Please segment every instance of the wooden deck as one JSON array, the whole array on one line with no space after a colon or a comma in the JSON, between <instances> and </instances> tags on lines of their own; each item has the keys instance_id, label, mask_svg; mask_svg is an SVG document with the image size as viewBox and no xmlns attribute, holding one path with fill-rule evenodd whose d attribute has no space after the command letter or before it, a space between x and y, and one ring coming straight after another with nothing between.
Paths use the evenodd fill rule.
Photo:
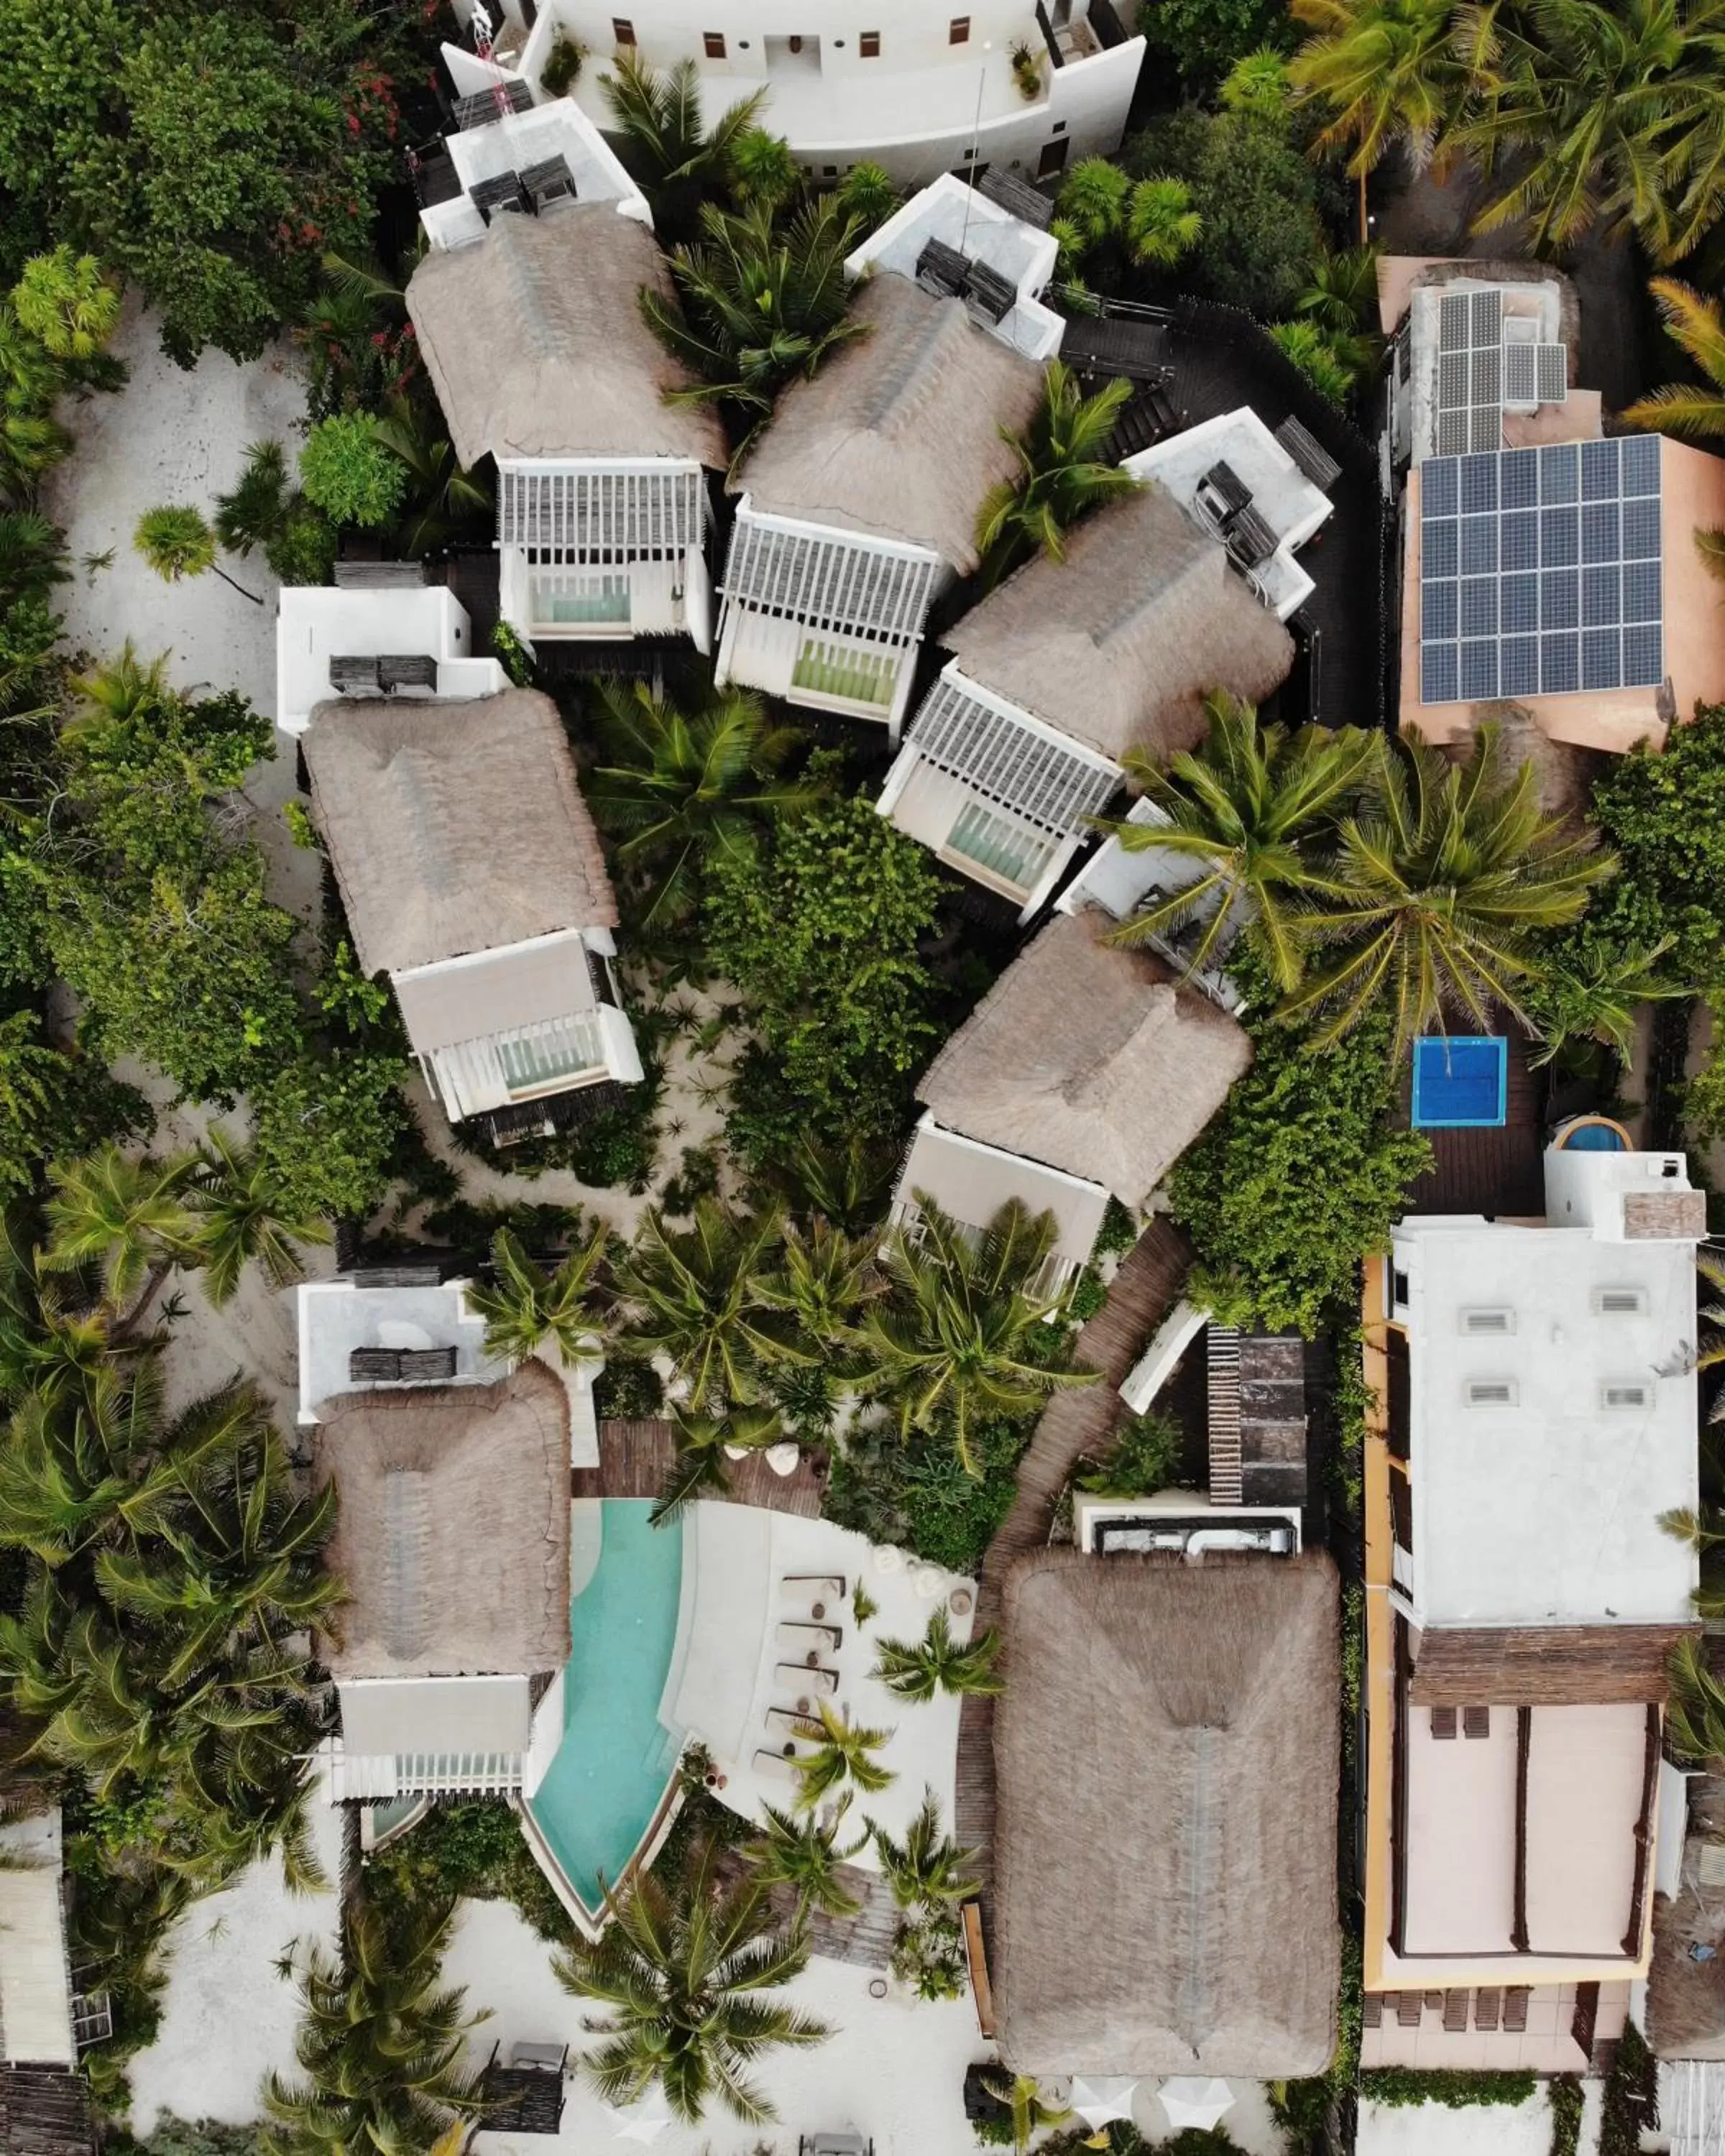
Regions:
<instances>
[{"instance_id":1,"label":"wooden deck","mask_svg":"<svg viewBox=\"0 0 1725 2156\"><path fill-rule=\"evenodd\" d=\"M1122 1262L1103 1308L1080 1331L1074 1358L1101 1373L1095 1386L1055 1395L1044 1412L1019 1468L1015 1501L985 1554L979 1584L977 1629L999 1624L1005 1575L1016 1558L1047 1543L1057 1503L1080 1457L1105 1447L1124 1409L1117 1388L1179 1296L1192 1260L1191 1247L1177 1229L1158 1217ZM993 1699L969 1696L961 1707L954 1828L960 1842L975 1848L985 1892L991 1876L994 1822Z\"/></svg>"},{"instance_id":2,"label":"wooden deck","mask_svg":"<svg viewBox=\"0 0 1725 2156\"><path fill-rule=\"evenodd\" d=\"M1526 1039L1511 1028L1507 1038L1506 1122L1497 1128L1434 1129L1424 1132L1432 1146L1435 1167L1411 1187L1405 1209L1410 1213L1481 1214L1488 1217L1536 1218L1544 1214L1543 1084L1539 1073L1529 1070ZM1408 1122L1410 1081L1404 1078L1401 1121Z\"/></svg>"},{"instance_id":3,"label":"wooden deck","mask_svg":"<svg viewBox=\"0 0 1725 2156\"><path fill-rule=\"evenodd\" d=\"M599 1424L600 1464L598 1468L572 1471L572 1497L657 1498L675 1458L675 1428L670 1421L657 1419L635 1421L605 1420ZM701 1493L703 1499L732 1502L813 1518L821 1512L825 1463L805 1452L791 1476L780 1477L760 1455L726 1464L731 1486L728 1493L709 1488Z\"/></svg>"}]
</instances>

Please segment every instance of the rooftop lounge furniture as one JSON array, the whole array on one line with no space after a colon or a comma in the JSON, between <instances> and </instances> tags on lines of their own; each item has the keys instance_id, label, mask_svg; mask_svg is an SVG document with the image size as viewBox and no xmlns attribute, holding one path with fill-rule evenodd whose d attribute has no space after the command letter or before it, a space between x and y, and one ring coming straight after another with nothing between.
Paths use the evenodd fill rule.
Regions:
<instances>
[{"instance_id":1,"label":"rooftop lounge furniture","mask_svg":"<svg viewBox=\"0 0 1725 2156\"><path fill-rule=\"evenodd\" d=\"M777 1641L780 1653L793 1660L807 1656L812 1667L822 1652L836 1653L842 1643L842 1629L830 1625L787 1621L778 1627Z\"/></svg>"},{"instance_id":2,"label":"rooftop lounge furniture","mask_svg":"<svg viewBox=\"0 0 1725 2156\"><path fill-rule=\"evenodd\" d=\"M456 1375L457 1349L452 1346L419 1350L367 1347L352 1349L349 1358L349 1378L353 1383L445 1383Z\"/></svg>"},{"instance_id":3,"label":"rooftop lounge furniture","mask_svg":"<svg viewBox=\"0 0 1725 2156\"><path fill-rule=\"evenodd\" d=\"M778 1681L787 1686L798 1687L829 1697L837 1692L838 1672L814 1663L798 1661L794 1662L781 1661L776 1665L775 1674Z\"/></svg>"}]
</instances>

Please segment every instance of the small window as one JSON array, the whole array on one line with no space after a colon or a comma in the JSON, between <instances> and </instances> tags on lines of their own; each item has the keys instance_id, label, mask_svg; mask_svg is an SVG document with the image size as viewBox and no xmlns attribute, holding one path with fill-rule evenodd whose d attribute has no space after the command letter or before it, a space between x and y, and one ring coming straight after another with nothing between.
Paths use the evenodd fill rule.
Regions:
<instances>
[{"instance_id":1,"label":"small window","mask_svg":"<svg viewBox=\"0 0 1725 2156\"><path fill-rule=\"evenodd\" d=\"M1406 1270L1398 1268L1392 1270L1392 1293L1394 1306L1399 1309L1407 1309L1409 1301L1410 1286L1409 1276Z\"/></svg>"},{"instance_id":2,"label":"small window","mask_svg":"<svg viewBox=\"0 0 1725 2156\"><path fill-rule=\"evenodd\" d=\"M880 52L880 33L877 31L865 31L860 33L859 38L859 55L864 59L879 58Z\"/></svg>"},{"instance_id":3,"label":"small window","mask_svg":"<svg viewBox=\"0 0 1725 2156\"><path fill-rule=\"evenodd\" d=\"M1651 1389L1644 1381L1606 1381L1600 1388L1600 1404L1604 1409L1611 1411L1631 1411L1646 1409L1651 1404Z\"/></svg>"},{"instance_id":4,"label":"small window","mask_svg":"<svg viewBox=\"0 0 1725 2156\"><path fill-rule=\"evenodd\" d=\"M1053 123L1050 132L1057 136L1065 132L1067 126L1066 121L1060 121Z\"/></svg>"},{"instance_id":5,"label":"small window","mask_svg":"<svg viewBox=\"0 0 1725 2156\"><path fill-rule=\"evenodd\" d=\"M1515 1327L1514 1312L1504 1306L1476 1306L1461 1311L1461 1330L1465 1334L1502 1337L1513 1333Z\"/></svg>"},{"instance_id":6,"label":"small window","mask_svg":"<svg viewBox=\"0 0 1725 2156\"><path fill-rule=\"evenodd\" d=\"M726 36L721 33L707 32L703 34L705 57L711 60L723 60L726 56Z\"/></svg>"},{"instance_id":7,"label":"small window","mask_svg":"<svg viewBox=\"0 0 1725 2156\"><path fill-rule=\"evenodd\" d=\"M967 16L950 19L949 27L949 44L955 46L968 43L969 38L971 18Z\"/></svg>"},{"instance_id":8,"label":"small window","mask_svg":"<svg viewBox=\"0 0 1725 2156\"><path fill-rule=\"evenodd\" d=\"M1593 1306L1597 1314L1607 1316L1625 1316L1645 1314L1648 1307L1647 1292L1640 1287L1600 1287L1594 1291Z\"/></svg>"},{"instance_id":9,"label":"small window","mask_svg":"<svg viewBox=\"0 0 1725 2156\"><path fill-rule=\"evenodd\" d=\"M824 177L831 178L838 177L839 170L838 167L834 165L823 166L822 171Z\"/></svg>"},{"instance_id":10,"label":"small window","mask_svg":"<svg viewBox=\"0 0 1725 2156\"><path fill-rule=\"evenodd\" d=\"M1471 1407L1513 1406L1516 1403L1517 1393L1515 1381L1507 1378L1469 1380L1466 1389L1466 1403Z\"/></svg>"},{"instance_id":11,"label":"small window","mask_svg":"<svg viewBox=\"0 0 1725 2156\"><path fill-rule=\"evenodd\" d=\"M1454 1740L1457 1733L1457 1711L1454 1706L1434 1707L1430 1711L1430 1737L1435 1740Z\"/></svg>"},{"instance_id":12,"label":"small window","mask_svg":"<svg viewBox=\"0 0 1725 2156\"><path fill-rule=\"evenodd\" d=\"M1462 1724L1464 1738L1475 1740L1487 1739L1490 1735L1490 1707L1486 1706L1467 1706L1462 1709Z\"/></svg>"},{"instance_id":13,"label":"small window","mask_svg":"<svg viewBox=\"0 0 1725 2156\"><path fill-rule=\"evenodd\" d=\"M619 47L634 48L637 43L633 22L626 18L613 18L613 33L614 44Z\"/></svg>"}]
</instances>

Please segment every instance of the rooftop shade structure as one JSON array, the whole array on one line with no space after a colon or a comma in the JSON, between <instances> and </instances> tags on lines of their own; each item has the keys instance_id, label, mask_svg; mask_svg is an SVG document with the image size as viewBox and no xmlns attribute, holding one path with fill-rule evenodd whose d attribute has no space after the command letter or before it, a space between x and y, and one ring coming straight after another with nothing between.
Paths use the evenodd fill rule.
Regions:
<instances>
[{"instance_id":1,"label":"rooftop shade structure","mask_svg":"<svg viewBox=\"0 0 1725 2156\"><path fill-rule=\"evenodd\" d=\"M1662 603L1660 442L1654 437L1625 437L1428 459L1421 470L1420 701L1430 705L1658 686L1665 672Z\"/></svg>"},{"instance_id":2,"label":"rooftop shade structure","mask_svg":"<svg viewBox=\"0 0 1725 2156\"><path fill-rule=\"evenodd\" d=\"M1450 1037L1430 1034L1415 1041L1413 1066L1412 1122L1416 1129L1502 1127L1506 1122L1507 1092L1507 1042L1503 1037Z\"/></svg>"}]
</instances>

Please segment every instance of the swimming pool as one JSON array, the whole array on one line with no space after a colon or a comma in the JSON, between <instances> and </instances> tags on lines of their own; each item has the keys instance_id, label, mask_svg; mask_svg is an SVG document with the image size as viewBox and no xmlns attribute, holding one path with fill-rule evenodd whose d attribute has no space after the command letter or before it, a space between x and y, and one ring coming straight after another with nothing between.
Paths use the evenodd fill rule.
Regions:
<instances>
[{"instance_id":1,"label":"swimming pool","mask_svg":"<svg viewBox=\"0 0 1725 2156\"><path fill-rule=\"evenodd\" d=\"M572 1650L565 1676L565 1719L562 1745L527 1809L542 1840L581 1904L592 1913L603 1909L599 1876L615 1885L654 1824L680 1751L682 1735L661 1725L657 1712L675 1646L682 1584L683 1541L681 1520L652 1528L649 1502L607 1499L602 1502L598 1565L571 1599Z\"/></svg>"}]
</instances>

